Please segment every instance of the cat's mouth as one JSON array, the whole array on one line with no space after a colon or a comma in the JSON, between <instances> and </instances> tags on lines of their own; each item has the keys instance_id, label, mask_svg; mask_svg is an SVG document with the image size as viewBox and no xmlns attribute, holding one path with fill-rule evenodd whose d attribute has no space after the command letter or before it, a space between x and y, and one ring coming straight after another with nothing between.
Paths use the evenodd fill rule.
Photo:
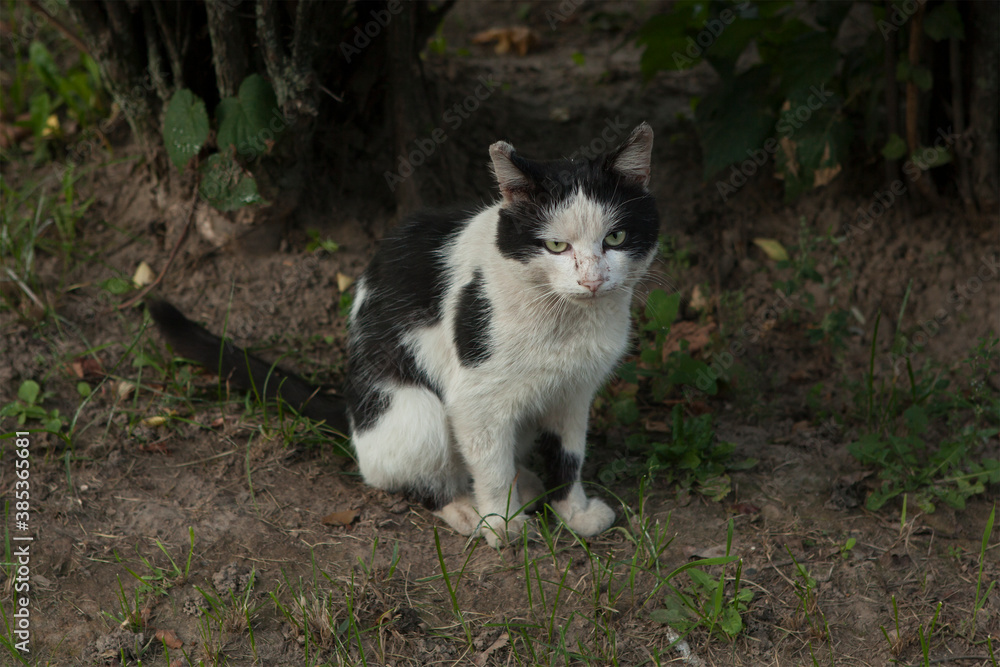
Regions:
<instances>
[{"instance_id":1,"label":"cat's mouth","mask_svg":"<svg viewBox=\"0 0 1000 667\"><path fill-rule=\"evenodd\" d=\"M578 302L586 304L595 302L600 300L610 292L607 290L599 290L595 292L588 291L584 292L573 292L570 296L572 300Z\"/></svg>"}]
</instances>

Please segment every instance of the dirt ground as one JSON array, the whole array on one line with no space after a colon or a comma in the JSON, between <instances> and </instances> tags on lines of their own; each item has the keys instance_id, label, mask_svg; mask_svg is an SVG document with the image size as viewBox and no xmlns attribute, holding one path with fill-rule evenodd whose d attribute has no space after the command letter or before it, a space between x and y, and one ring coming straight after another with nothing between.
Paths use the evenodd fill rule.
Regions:
<instances>
[{"instance_id":1,"label":"dirt ground","mask_svg":"<svg viewBox=\"0 0 1000 667\"><path fill-rule=\"evenodd\" d=\"M567 535L497 551L453 533L430 514L362 484L352 461L279 414L247 410L241 396L219 402L211 376L194 373L192 399L156 374L170 357L154 331L142 331L142 307L114 310L124 299L98 287L112 275L132 276L141 261L160 271L183 231L191 185L182 178L154 181L124 145L101 157L76 187L94 202L81 225L81 261L63 278L56 257L38 256L38 272L48 286L69 286L46 294L58 316L41 323L3 313L0 406L13 401L21 381L34 378L50 393L44 405L76 419L71 446L49 434L31 433L31 652L27 664L188 664L339 664L329 645L310 643L284 610L327 607L336 628L351 617L370 632L352 654L360 665L652 664L658 650L662 664L749 665L923 665L920 637L941 606L928 656L937 664L992 666L986 636L1000 654L1000 593L995 588L977 615L976 642L968 642L978 584L1000 579L1000 529L994 530L980 578L980 546L997 488L989 488L958 511L940 504L933 514L892 501L876 513L863 508L875 480L847 451L858 434L852 400L868 369L876 314L885 313L875 349L886 368L895 321L910 286L902 328L911 331L946 307L953 315L914 356L914 366L935 363L955 382L976 339L1000 328L1000 276L993 275L960 307L948 298L1000 252L996 212L969 219L956 205L916 214L907 224L895 209L849 243L819 245L811 253L826 284L810 285L816 312L795 305L796 317L780 318L737 359L741 378L717 398L693 397L714 414L718 438L737 443L736 457L759 459L750 470L731 472L732 492L719 503L655 477L640 491L641 461L623 445L628 433L668 421L671 403L641 402L642 421L627 429L596 412L584 478L607 482L595 492L618 504L616 528L582 546ZM638 72L638 51L621 37L636 19L613 14L584 31L585 11L553 29L538 10L527 20L542 35L541 47L525 56L500 56L467 40L476 30L511 21L511 5L464 2L451 13L443 33L451 48L468 47L470 55L428 58L429 75L446 81L456 102L485 74L504 83L454 137L468 156L462 195L475 201L491 198L486 148L501 137L532 158L570 154L619 122L630 128L646 119L657 131L652 188L661 209L663 229L686 259L660 262L644 289L673 288L684 294L683 320L704 325L710 319L730 336L773 304L778 270L752 239L769 237L795 247L803 225L812 235L839 234L872 199L872 173L860 167L791 205L782 204L780 184L766 168L726 203L703 181L688 102L711 80L707 70L660 75L644 86ZM382 181L371 183L370 202L311 199L292 226L267 235L274 247L208 238L213 217L203 208L158 291L194 319L284 362L317 381L336 383L343 373L345 323L338 309L338 274L357 277L395 217L385 212L388 193ZM741 586L754 592L734 640L698 628L685 637L690 654L668 647L675 636L650 616L667 593L649 565L630 584L623 565L609 584L606 568L632 559L656 522L672 540L657 560L665 574L694 558L723 555L728 522L733 521L732 553L742 558ZM858 310L842 349L808 341L807 328L835 306ZM0 489L9 503L15 486L13 439L4 439ZM142 582L154 589L135 623L121 623ZM247 620L225 616L205 599L246 600ZM309 228L341 245L336 253L306 252ZM12 619L15 583L6 569L0 585L4 613ZM81 371L96 393L82 405L77 389ZM816 580L806 601L797 563ZM27 177L12 164L3 169L8 180ZM317 172L315 192L335 192ZM187 575L170 577L168 554ZM165 424L142 421L174 411ZM122 379L141 388L123 393Z\"/></svg>"}]
</instances>

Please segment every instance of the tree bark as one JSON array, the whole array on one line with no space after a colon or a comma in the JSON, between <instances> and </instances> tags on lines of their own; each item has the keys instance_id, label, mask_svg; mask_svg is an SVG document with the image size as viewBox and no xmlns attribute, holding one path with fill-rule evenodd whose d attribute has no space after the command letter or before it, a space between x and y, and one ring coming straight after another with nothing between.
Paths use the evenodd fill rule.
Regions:
<instances>
[{"instance_id":1,"label":"tree bark","mask_svg":"<svg viewBox=\"0 0 1000 667\"><path fill-rule=\"evenodd\" d=\"M249 73L249 48L250 40L243 22L236 13L232 3L221 0L206 0L207 21L212 50L212 60L216 77L216 84L221 98L231 97L237 94L239 86Z\"/></svg>"},{"instance_id":2,"label":"tree bark","mask_svg":"<svg viewBox=\"0 0 1000 667\"><path fill-rule=\"evenodd\" d=\"M998 63L1000 59L1000 5L996 2L971 2L969 32L971 36L969 47L971 66L970 108L969 113L972 140L971 175L973 193L979 205L981 212L995 214L1000 206L1000 118Z\"/></svg>"},{"instance_id":3,"label":"tree bark","mask_svg":"<svg viewBox=\"0 0 1000 667\"><path fill-rule=\"evenodd\" d=\"M247 75L258 71L272 84L281 111L288 145L264 158L275 163L290 162L287 172L320 154L313 140L316 127L344 126L361 137L339 136L335 142L323 146L324 156L337 158L339 151L350 156L341 163L357 164L356 146L372 146L388 138L399 155L413 149L413 142L430 134L436 117L427 91L418 53L454 0L435 4L405 1L389 5L386 1L258 0L153 0L135 3L118 0L69 0L71 10L113 96L125 114L135 136L147 155L161 155L161 110L179 88L189 88L205 102L210 118L219 100L236 95ZM435 201L451 188L444 168L421 169L398 190L397 203L407 210L420 205L428 192ZM381 178L384 155L368 155L362 164L372 164L372 180ZM345 50L364 34L365 46ZM432 158L437 166L443 160L439 149Z\"/></svg>"},{"instance_id":4,"label":"tree bark","mask_svg":"<svg viewBox=\"0 0 1000 667\"><path fill-rule=\"evenodd\" d=\"M156 117L159 107L154 85L145 66L148 54L144 53L144 28L142 18L134 12L132 6L123 2L102 2L98 0L75 0L68 5L74 18L83 29L85 43L101 70L102 77L112 96L126 118L136 138L148 158L156 154Z\"/></svg>"}]
</instances>

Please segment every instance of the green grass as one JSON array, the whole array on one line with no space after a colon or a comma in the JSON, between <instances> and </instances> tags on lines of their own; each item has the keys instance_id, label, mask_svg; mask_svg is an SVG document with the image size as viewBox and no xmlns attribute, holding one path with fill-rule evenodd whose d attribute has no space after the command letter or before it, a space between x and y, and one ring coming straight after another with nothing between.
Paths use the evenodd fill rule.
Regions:
<instances>
[{"instance_id":1,"label":"green grass","mask_svg":"<svg viewBox=\"0 0 1000 667\"><path fill-rule=\"evenodd\" d=\"M863 398L857 402L865 407L865 424L858 438L849 447L851 454L863 464L875 467L879 471L880 485L867 499L866 507L874 512L897 496L907 494L923 512L933 512L938 501L960 510L971 497L984 493L987 485L1000 483L1000 459L988 455L1000 432L1000 399L988 387L986 379L998 356L998 339L994 334L984 338L962 363L966 368L966 387L956 393L942 372L928 365L915 370L908 355L897 340L890 356L893 367L905 368L906 376L894 371L890 377L876 373L876 349L880 316L876 319ZM897 326L899 332L907 299L905 297Z\"/></svg>"}]
</instances>

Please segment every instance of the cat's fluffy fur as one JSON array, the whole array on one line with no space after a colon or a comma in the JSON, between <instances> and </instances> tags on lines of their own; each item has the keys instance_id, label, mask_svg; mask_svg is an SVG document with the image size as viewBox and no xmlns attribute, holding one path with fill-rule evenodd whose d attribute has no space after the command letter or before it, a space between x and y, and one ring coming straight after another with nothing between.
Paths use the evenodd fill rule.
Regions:
<instances>
[{"instance_id":1,"label":"cat's fluffy fur","mask_svg":"<svg viewBox=\"0 0 1000 667\"><path fill-rule=\"evenodd\" d=\"M537 162L520 157L505 141L494 144L489 153L503 200L473 215L432 211L414 215L385 240L357 285L351 316L347 418L364 481L421 502L463 535L482 531L492 545L506 540L524 521L523 506L544 493L540 479L522 465L532 448L539 447L545 464L551 506L576 533L589 536L608 529L616 515L602 500L587 497L580 482L590 403L629 345L631 293L652 262L659 228L655 203L647 190L653 132L644 122L620 147L596 160ZM151 304L151 311L168 337L184 353L212 367L219 363L221 340L207 357L216 339L203 330L200 353L192 355L190 323L163 302ZM336 426L341 406L300 400L309 387L295 378L285 378L285 384L312 417L321 412ZM247 357L224 348L221 367L236 374Z\"/></svg>"}]
</instances>

